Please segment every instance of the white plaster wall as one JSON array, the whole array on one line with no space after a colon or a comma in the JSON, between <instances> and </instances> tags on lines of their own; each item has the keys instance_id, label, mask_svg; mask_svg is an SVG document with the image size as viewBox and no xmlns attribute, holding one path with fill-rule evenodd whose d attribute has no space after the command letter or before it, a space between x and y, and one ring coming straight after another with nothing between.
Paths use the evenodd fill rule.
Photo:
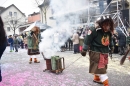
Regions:
<instances>
[{"instance_id":1,"label":"white plaster wall","mask_svg":"<svg viewBox=\"0 0 130 86\"><path fill-rule=\"evenodd\" d=\"M51 8L49 7L46 14L47 21L47 25L52 26L50 27L54 27L56 25L56 21L49 18L53 16L52 15ZM40 14L41 12L41 17L42 23L46 24L45 23L45 18L43 13L42 12L41 10Z\"/></svg>"},{"instance_id":2,"label":"white plaster wall","mask_svg":"<svg viewBox=\"0 0 130 86\"><path fill-rule=\"evenodd\" d=\"M12 16L14 16L14 12L17 12L17 19L19 19L20 23L17 24L24 23L25 21L25 16L18 10L13 6L12 6L9 8L1 14L1 16L3 20L3 22L6 22L6 18L9 18L9 12L12 12ZM9 35L13 35L14 31L13 33L13 30L7 31L7 27L11 27L10 26L4 23L4 26L7 36ZM15 32L17 34L19 34L19 29L17 28Z\"/></svg>"}]
</instances>

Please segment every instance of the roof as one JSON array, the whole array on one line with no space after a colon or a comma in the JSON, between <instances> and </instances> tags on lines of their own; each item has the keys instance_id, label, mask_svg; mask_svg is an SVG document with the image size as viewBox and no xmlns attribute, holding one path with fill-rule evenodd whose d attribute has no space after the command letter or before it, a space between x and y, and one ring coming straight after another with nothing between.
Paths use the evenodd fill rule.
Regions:
<instances>
[{"instance_id":1,"label":"roof","mask_svg":"<svg viewBox=\"0 0 130 86\"><path fill-rule=\"evenodd\" d=\"M1 7L0 5L0 11L4 9L5 9L5 7Z\"/></svg>"},{"instance_id":2,"label":"roof","mask_svg":"<svg viewBox=\"0 0 130 86\"><path fill-rule=\"evenodd\" d=\"M28 15L28 16L32 16L40 14L40 12L33 12L33 13Z\"/></svg>"},{"instance_id":3,"label":"roof","mask_svg":"<svg viewBox=\"0 0 130 86\"><path fill-rule=\"evenodd\" d=\"M36 21L29 26L29 27L24 30L24 32L29 31L35 26L39 27L41 30L46 29L52 28L51 27L38 21Z\"/></svg>"},{"instance_id":4,"label":"roof","mask_svg":"<svg viewBox=\"0 0 130 86\"><path fill-rule=\"evenodd\" d=\"M20 11L13 3L12 5L8 6L8 7L3 9L3 10L0 11L0 15L1 14L11 7L12 6L13 6L21 13L25 16L25 14Z\"/></svg>"},{"instance_id":5,"label":"roof","mask_svg":"<svg viewBox=\"0 0 130 86\"><path fill-rule=\"evenodd\" d=\"M0 5L0 15L1 13L5 8L6 7L1 7Z\"/></svg>"}]
</instances>

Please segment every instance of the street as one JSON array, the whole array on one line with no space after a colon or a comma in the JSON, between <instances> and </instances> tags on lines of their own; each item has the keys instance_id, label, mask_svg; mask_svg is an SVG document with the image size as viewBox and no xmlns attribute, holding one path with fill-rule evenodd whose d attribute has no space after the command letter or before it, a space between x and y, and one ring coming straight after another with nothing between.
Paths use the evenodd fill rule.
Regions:
<instances>
[{"instance_id":1,"label":"street","mask_svg":"<svg viewBox=\"0 0 130 86\"><path fill-rule=\"evenodd\" d=\"M58 52L55 54L65 58L65 66L67 67L63 72L58 74L52 73L49 71L44 72L42 71L46 68L46 64L45 61L42 56L41 54L39 58L40 62L41 63L35 63L29 64L29 57L27 54L27 50L23 49L19 49L19 52L9 52L9 47L7 47L2 57L1 62L1 67L3 80L0 82L0 86L104 86L93 82L93 77L92 75L88 73L89 63L88 55L85 57L83 57L79 54L73 54L73 51L59 52ZM109 59L108 71L108 75L110 84L110 86L130 86L130 63L127 58L123 66L122 67L119 63L120 59L122 56L115 54L113 54L113 60Z\"/></svg>"}]
</instances>

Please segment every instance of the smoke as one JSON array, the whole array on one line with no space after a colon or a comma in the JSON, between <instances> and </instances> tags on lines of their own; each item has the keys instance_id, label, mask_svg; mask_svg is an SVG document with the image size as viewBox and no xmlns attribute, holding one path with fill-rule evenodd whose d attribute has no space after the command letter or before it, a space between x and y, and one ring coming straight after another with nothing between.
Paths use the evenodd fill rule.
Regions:
<instances>
[{"instance_id":1,"label":"smoke","mask_svg":"<svg viewBox=\"0 0 130 86\"><path fill-rule=\"evenodd\" d=\"M54 13L53 16L57 24L57 26L50 29L48 29L41 33L42 38L43 38L40 44L39 43L39 48L41 52L43 52L46 58L50 59L52 55L53 56L54 56L56 52L61 50L61 46L63 46L70 36L71 37L73 35L73 31L72 27L75 23L76 24L80 23L80 19L79 15L80 17L83 11L87 8L86 3L87 5L87 0L51 0L50 5L50 6Z\"/></svg>"}]
</instances>

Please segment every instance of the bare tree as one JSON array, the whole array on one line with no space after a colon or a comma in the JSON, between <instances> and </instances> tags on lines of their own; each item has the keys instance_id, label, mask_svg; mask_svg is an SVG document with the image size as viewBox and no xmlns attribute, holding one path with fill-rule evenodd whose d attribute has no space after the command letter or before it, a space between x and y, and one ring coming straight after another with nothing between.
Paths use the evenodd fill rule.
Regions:
<instances>
[{"instance_id":1,"label":"bare tree","mask_svg":"<svg viewBox=\"0 0 130 86\"><path fill-rule=\"evenodd\" d=\"M45 22L46 25L47 23L47 11L49 7L50 3L50 0L35 0L38 6L41 10L42 14L43 12L42 16L44 16ZM44 1L43 2L40 6L40 1Z\"/></svg>"},{"instance_id":2,"label":"bare tree","mask_svg":"<svg viewBox=\"0 0 130 86\"><path fill-rule=\"evenodd\" d=\"M4 22L7 26L8 24L11 29L12 31L13 29L14 35L17 28L18 29L20 25L24 24L26 22L21 20L25 17L23 16L19 18L16 17L18 16L7 16L6 15L5 20Z\"/></svg>"}]
</instances>

